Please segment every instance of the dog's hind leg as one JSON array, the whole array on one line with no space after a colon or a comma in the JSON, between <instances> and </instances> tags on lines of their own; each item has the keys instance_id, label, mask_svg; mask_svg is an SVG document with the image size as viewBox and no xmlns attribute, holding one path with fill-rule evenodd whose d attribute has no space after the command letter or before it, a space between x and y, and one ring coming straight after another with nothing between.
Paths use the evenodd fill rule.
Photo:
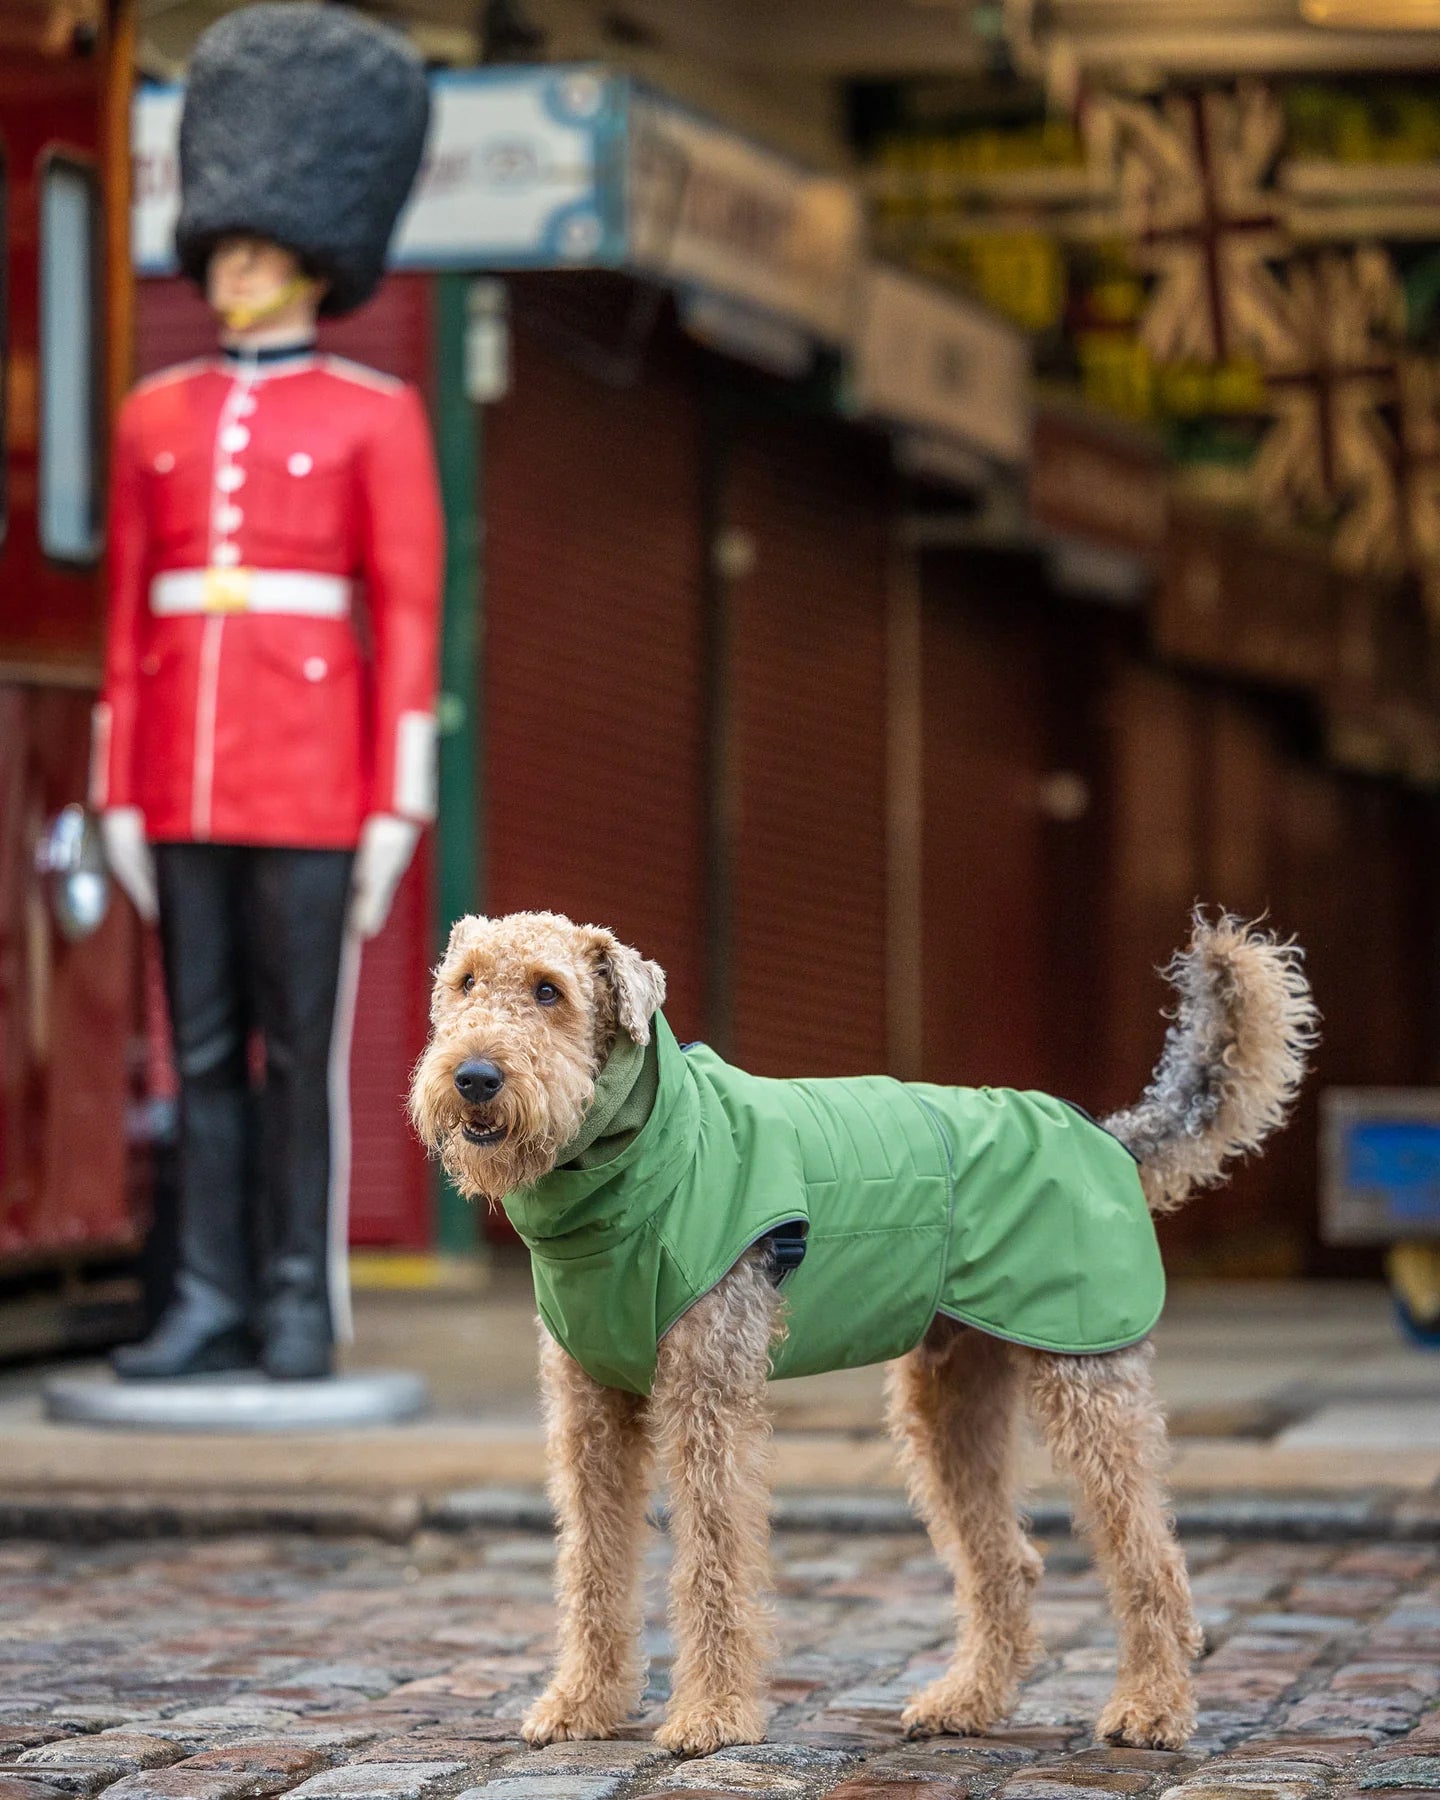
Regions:
<instances>
[{"instance_id":1,"label":"dog's hind leg","mask_svg":"<svg viewBox=\"0 0 1440 1800\"><path fill-rule=\"evenodd\" d=\"M908 1704L901 1718L909 1735L974 1734L990 1728L1011 1709L1019 1682L1042 1654L1030 1617L1033 1592L1043 1571L1040 1557L1023 1532L1016 1515L1015 1427L1021 1408L1021 1381L1013 1347L939 1317L923 1344L890 1369L888 1411L909 1491L939 1553L956 1574L957 1604L968 1598L968 1620L949 1669Z\"/></svg>"},{"instance_id":2,"label":"dog's hind leg","mask_svg":"<svg viewBox=\"0 0 1440 1800\"><path fill-rule=\"evenodd\" d=\"M676 1323L661 1342L651 1419L668 1476L673 1549L671 1616L676 1646L672 1699L656 1741L676 1753L699 1756L730 1744L762 1741L766 1722L764 1679L772 1637L766 1594L769 1583L769 1423L764 1399L777 1299L762 1259L752 1254Z\"/></svg>"},{"instance_id":3,"label":"dog's hind leg","mask_svg":"<svg viewBox=\"0 0 1440 1800\"><path fill-rule=\"evenodd\" d=\"M643 1684L640 1644L639 1565L650 1458L642 1398L598 1385L543 1331L540 1364L547 1428L551 1496L560 1528L555 1579L559 1611L557 1664L549 1686L524 1719L521 1732L530 1744L610 1737L639 1700Z\"/></svg>"},{"instance_id":4,"label":"dog's hind leg","mask_svg":"<svg viewBox=\"0 0 1440 1800\"><path fill-rule=\"evenodd\" d=\"M1161 1477L1166 1445L1165 1426L1151 1390L1148 1344L1106 1355L1066 1356L1029 1352L1031 1400L1057 1467L1072 1477L1079 1491L1081 1523L1105 1571L1120 1640L1117 1689L1098 1720L1098 1736L1137 1747L1179 1748L1194 1731L1195 1709L1188 1665L1202 1648L1202 1635L1194 1616L1184 1558L1166 1508Z\"/></svg>"}]
</instances>

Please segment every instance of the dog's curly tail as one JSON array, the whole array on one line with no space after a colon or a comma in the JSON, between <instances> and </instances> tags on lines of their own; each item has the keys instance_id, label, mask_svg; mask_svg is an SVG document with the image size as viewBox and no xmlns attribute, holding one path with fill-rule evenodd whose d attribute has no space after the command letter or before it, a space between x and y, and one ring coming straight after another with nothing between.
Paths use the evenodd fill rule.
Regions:
<instances>
[{"instance_id":1,"label":"dog's curly tail","mask_svg":"<svg viewBox=\"0 0 1440 1800\"><path fill-rule=\"evenodd\" d=\"M1140 1102L1102 1122L1136 1155L1151 1212L1162 1213L1178 1208L1196 1189L1218 1182L1231 1158L1254 1151L1283 1123L1306 1071L1308 1055L1318 1040L1318 1020L1299 947L1223 912L1213 925L1197 907L1190 946L1177 954L1164 972L1180 996L1156 1071Z\"/></svg>"}]
</instances>

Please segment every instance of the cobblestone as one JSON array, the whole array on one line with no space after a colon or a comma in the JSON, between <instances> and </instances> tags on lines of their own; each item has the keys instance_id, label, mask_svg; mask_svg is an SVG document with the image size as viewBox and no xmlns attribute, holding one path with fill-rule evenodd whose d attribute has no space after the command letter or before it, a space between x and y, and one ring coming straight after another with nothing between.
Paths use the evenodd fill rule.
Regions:
<instances>
[{"instance_id":1,"label":"cobblestone","mask_svg":"<svg viewBox=\"0 0 1440 1800\"><path fill-rule=\"evenodd\" d=\"M681 1764L657 1749L649 1735L664 1710L673 1646L661 1618L662 1541L650 1557L649 1685L641 1712L618 1741L524 1748L519 1720L543 1681L551 1648L550 1543L536 1535L490 1531L420 1535L408 1543L261 1535L82 1546L10 1544L0 1548L0 1800L663 1800L1278 1800L1436 1800L1440 1775L1440 1549L1413 1543L1192 1541L1194 1585L1213 1651L1198 1669L1199 1733L1182 1755L1094 1745L1092 1721L1114 1678L1114 1638L1098 1573L1069 1539L1051 1542L1036 1614L1049 1653L1025 1687L1012 1721L991 1737L906 1743L898 1719L906 1696L944 1667L953 1619L944 1575L913 1537L786 1531L776 1541L779 1640L769 1741Z\"/></svg>"},{"instance_id":2,"label":"cobblestone","mask_svg":"<svg viewBox=\"0 0 1440 1800\"><path fill-rule=\"evenodd\" d=\"M32 1767L34 1778L46 1782L67 1793L84 1796L100 1792L134 1771L157 1768L176 1760L178 1753L172 1743L160 1738L126 1730L108 1730L89 1738L62 1739L21 1753L16 1772L23 1774Z\"/></svg>"},{"instance_id":3,"label":"cobblestone","mask_svg":"<svg viewBox=\"0 0 1440 1800\"><path fill-rule=\"evenodd\" d=\"M310 1747L262 1742L205 1752L162 1768L138 1772L119 1781L106 1791L106 1800L264 1800L292 1789L324 1764L325 1756Z\"/></svg>"}]
</instances>

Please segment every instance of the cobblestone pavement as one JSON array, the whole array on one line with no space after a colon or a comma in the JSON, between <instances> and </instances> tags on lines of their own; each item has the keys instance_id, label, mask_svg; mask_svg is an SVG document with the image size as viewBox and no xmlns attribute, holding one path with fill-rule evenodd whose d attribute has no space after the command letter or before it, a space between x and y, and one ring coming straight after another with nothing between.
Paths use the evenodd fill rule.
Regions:
<instances>
[{"instance_id":1,"label":"cobblestone pavement","mask_svg":"<svg viewBox=\"0 0 1440 1800\"><path fill-rule=\"evenodd\" d=\"M516 1736L520 1712L542 1682L551 1628L549 1541L534 1535L423 1536L403 1548L355 1540L247 1537L75 1547L0 1543L0 1800L103 1794L110 1800L454 1800L629 1800L630 1796L699 1800L755 1795L844 1800L1338 1800L1373 1792L1387 1800L1440 1790L1440 1550L1425 1546L1192 1542L1189 1549L1201 1613L1215 1648L1199 1672L1201 1731L1190 1751L1177 1755L1094 1747L1089 1727L1112 1679L1113 1646L1096 1572L1069 1541L1051 1543L1038 1617L1049 1653L1008 1727L992 1738L905 1744L897 1722L903 1696L938 1670L951 1627L943 1577L919 1536L783 1535L777 1541L781 1654L770 1742L683 1764L656 1752L647 1735L666 1692L669 1640L652 1624L649 1711L624 1741L525 1751ZM657 1601L663 1545L652 1566Z\"/></svg>"}]
</instances>

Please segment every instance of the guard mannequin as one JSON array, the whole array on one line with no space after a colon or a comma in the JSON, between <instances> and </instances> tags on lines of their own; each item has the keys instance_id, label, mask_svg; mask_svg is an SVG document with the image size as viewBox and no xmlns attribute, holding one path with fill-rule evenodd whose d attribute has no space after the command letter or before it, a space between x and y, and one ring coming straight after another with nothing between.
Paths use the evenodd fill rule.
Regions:
<instances>
[{"instance_id":1,"label":"guard mannequin","mask_svg":"<svg viewBox=\"0 0 1440 1800\"><path fill-rule=\"evenodd\" d=\"M417 169L429 112L424 70L402 38L336 5L266 4L231 13L203 35L192 60L181 130L180 265L203 289L218 322L219 354L143 382L121 409L112 464L109 626L104 686L95 721L93 791L112 868L144 918L158 920L180 1088L181 1211L175 1297L148 1340L115 1354L122 1377L173 1377L260 1365L275 1379L327 1375L344 1306L345 1082L359 940L378 931L434 803L434 715L442 551L438 490L424 410L412 387L315 350L316 317L354 308L378 285L390 231ZM257 1089L251 1047L256 1031L265 1054Z\"/></svg>"}]
</instances>

